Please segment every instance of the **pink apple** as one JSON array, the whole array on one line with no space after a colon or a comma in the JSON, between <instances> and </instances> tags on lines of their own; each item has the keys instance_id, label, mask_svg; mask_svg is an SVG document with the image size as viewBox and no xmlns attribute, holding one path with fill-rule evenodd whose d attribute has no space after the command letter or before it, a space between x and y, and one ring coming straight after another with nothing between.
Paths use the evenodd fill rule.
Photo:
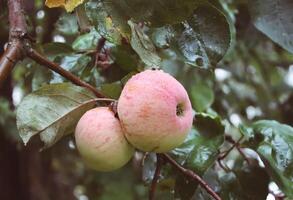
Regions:
<instances>
[{"instance_id":1,"label":"pink apple","mask_svg":"<svg viewBox=\"0 0 293 200\"><path fill-rule=\"evenodd\" d=\"M174 78L170 75L160 70L147 70L132 77L126 84L122 92L118 102L118 113L123 130L129 142L135 147L143 151L149 151L161 153L169 151L183 143L183 142L191 128L193 119L193 113L190 101L187 93L183 86Z\"/></svg>"},{"instance_id":2,"label":"pink apple","mask_svg":"<svg viewBox=\"0 0 293 200\"><path fill-rule=\"evenodd\" d=\"M89 110L85 113L81 118L78 123L75 132L75 136L77 148L86 163L92 168L99 171L111 171L119 168L126 164L134 154L134 149L127 141L122 132L121 126L118 119L115 117L113 112L107 107L100 107Z\"/></svg>"}]
</instances>

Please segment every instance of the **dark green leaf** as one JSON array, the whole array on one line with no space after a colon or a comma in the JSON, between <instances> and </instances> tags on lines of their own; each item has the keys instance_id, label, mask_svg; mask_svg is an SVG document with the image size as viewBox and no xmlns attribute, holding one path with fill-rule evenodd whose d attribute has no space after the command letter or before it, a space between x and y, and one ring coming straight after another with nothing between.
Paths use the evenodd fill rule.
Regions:
<instances>
[{"instance_id":1,"label":"dark green leaf","mask_svg":"<svg viewBox=\"0 0 293 200\"><path fill-rule=\"evenodd\" d=\"M85 6L86 12L91 22L95 27L95 28L99 33L101 35L105 38L110 42L112 43L119 44L121 43L121 32L114 25L111 18L110 18L103 5L102 2L98 1L90 1L85 4Z\"/></svg>"},{"instance_id":2,"label":"dark green leaf","mask_svg":"<svg viewBox=\"0 0 293 200\"><path fill-rule=\"evenodd\" d=\"M93 29L88 33L84 34L76 38L72 45L72 48L75 50L79 51L90 50L94 50L96 48L98 41L101 37L98 32L97 32Z\"/></svg>"},{"instance_id":3,"label":"dark green leaf","mask_svg":"<svg viewBox=\"0 0 293 200\"><path fill-rule=\"evenodd\" d=\"M65 43L53 42L54 43L49 43L45 44L42 46L44 53L50 60L54 60L56 56L62 56L73 53L75 51L72 48L72 47Z\"/></svg>"},{"instance_id":4,"label":"dark green leaf","mask_svg":"<svg viewBox=\"0 0 293 200\"><path fill-rule=\"evenodd\" d=\"M219 148L224 141L224 127L219 117L212 116L208 114L201 113L196 115L196 123L195 128L197 129L192 129L184 143L179 147L172 151L172 154L179 163L201 175L203 175L208 168L213 165L217 158L219 152ZM185 199L190 198L194 193L197 187L197 184L189 179L179 176L177 180L175 189L178 194Z\"/></svg>"},{"instance_id":5,"label":"dark green leaf","mask_svg":"<svg viewBox=\"0 0 293 200\"><path fill-rule=\"evenodd\" d=\"M229 24L224 14L218 9L211 4L205 3L197 7L192 16L187 19L183 24L179 24L171 26L170 32L172 33L171 44L174 48L178 49L183 56L186 60L186 62L192 65L207 68L216 64L222 59L228 50L230 46L231 40L231 34Z\"/></svg>"},{"instance_id":6,"label":"dark green leaf","mask_svg":"<svg viewBox=\"0 0 293 200\"><path fill-rule=\"evenodd\" d=\"M262 32L285 49L293 53L293 17L292 13L293 7L293 0L248 0L249 4L250 12L252 16L256 28Z\"/></svg>"},{"instance_id":7,"label":"dark green leaf","mask_svg":"<svg viewBox=\"0 0 293 200\"><path fill-rule=\"evenodd\" d=\"M131 45L132 47L140 57L141 59L147 66L151 67L155 66L154 67L160 66L161 58L157 55L155 47L152 42L149 38L142 30L138 25L130 21L128 23L131 29Z\"/></svg>"},{"instance_id":8,"label":"dark green leaf","mask_svg":"<svg viewBox=\"0 0 293 200\"><path fill-rule=\"evenodd\" d=\"M118 16L122 19L127 20L131 18L138 22L145 21L150 22L150 26L157 26L155 27L163 26L167 24L173 24L178 23L184 20L191 15L193 11L199 3L201 1L187 0L183 1L177 0L155 0L151 1L137 0L122 0L118 1L112 0L105 0L103 1L108 11L111 16L113 12L115 17L119 17Z\"/></svg>"},{"instance_id":9,"label":"dark green leaf","mask_svg":"<svg viewBox=\"0 0 293 200\"><path fill-rule=\"evenodd\" d=\"M0 114L1 112L0 119L0 130L1 134L7 134L4 136L8 136L8 138L10 138L14 140L18 140L20 139L18 135L17 134L16 124L15 121L15 114L11 108L10 109L9 101L3 98L0 98Z\"/></svg>"},{"instance_id":10,"label":"dark green leaf","mask_svg":"<svg viewBox=\"0 0 293 200\"><path fill-rule=\"evenodd\" d=\"M240 130L248 139L248 145L255 150L260 156L266 167L266 169L272 177L274 181L278 184L282 191L289 197L293 198L293 128L287 125L281 124L276 121L270 120L260 120L247 127L242 126Z\"/></svg>"},{"instance_id":11,"label":"dark green leaf","mask_svg":"<svg viewBox=\"0 0 293 200\"><path fill-rule=\"evenodd\" d=\"M25 97L17 109L17 125L20 136L25 144L35 135L39 134L41 141L43 141L46 148L57 142L62 137L73 132L76 124L80 117L88 110L94 106L96 102L95 95L86 89L66 83L60 84L53 84L45 86Z\"/></svg>"},{"instance_id":12,"label":"dark green leaf","mask_svg":"<svg viewBox=\"0 0 293 200\"><path fill-rule=\"evenodd\" d=\"M133 50L129 45L122 45L124 44L111 48L111 55L115 58L113 58L114 60L123 70L128 71L132 71L136 70L139 64L139 57Z\"/></svg>"},{"instance_id":13,"label":"dark green leaf","mask_svg":"<svg viewBox=\"0 0 293 200\"><path fill-rule=\"evenodd\" d=\"M106 96L110 98L117 99L118 99L120 95L122 90L122 86L120 81L116 82L107 84L102 84L101 87L101 92Z\"/></svg>"}]
</instances>

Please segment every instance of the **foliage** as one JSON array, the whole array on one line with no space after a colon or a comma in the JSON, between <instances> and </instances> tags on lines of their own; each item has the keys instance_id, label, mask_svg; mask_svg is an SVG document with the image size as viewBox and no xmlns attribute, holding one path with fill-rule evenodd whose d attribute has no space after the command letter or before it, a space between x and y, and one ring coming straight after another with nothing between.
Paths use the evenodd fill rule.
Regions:
<instances>
[{"instance_id":1,"label":"foliage","mask_svg":"<svg viewBox=\"0 0 293 200\"><path fill-rule=\"evenodd\" d=\"M38 41L44 41L40 38L47 37L48 43L37 43L37 49L49 59L98 89L109 98L118 99L124 85L131 76L147 68L161 68L172 75L183 84L187 91L196 114L192 129L184 143L169 153L181 165L197 173L224 199L250 200L265 199L269 192L269 184L274 181L289 200L293 198L293 85L292 81L293 41L292 1L288 0L239 1L235 0L187 0L183 1L173 0L124 0L52 1L46 0L45 6L43 1L35 1L36 13L44 12L46 17L27 12L32 32ZM71 191L79 189L75 196L85 195L90 199L147 199L148 188L154 175L157 157L152 153L144 157L140 151L135 154L133 161L124 168L110 174L102 174L88 170L77 154L71 136L77 122L83 113L95 106L103 104L87 89L67 83L66 79L29 59L25 59L17 64L12 76L14 87L13 102L0 98L0 131L4 131L10 140L18 139L17 132L25 144L29 142L28 146L38 140L42 141L47 151L52 151L54 171L70 183ZM157 199L211 199L210 195L195 182L181 174L169 165L164 164L157 187ZM244 151L246 160L235 147L221 162L224 168L217 161L232 145L225 137L232 138L236 141L240 138L238 147ZM8 33L7 22L1 19L7 17L7 13L0 5L0 26L4 27L0 39L7 38L4 32ZM44 6L53 7L64 7L69 13L55 9L48 9ZM54 22L47 14L53 10L57 17ZM24 97L20 104L17 100L17 94ZM47 28L46 23L52 23L53 30ZM16 117L13 110L16 105Z\"/></svg>"}]
</instances>

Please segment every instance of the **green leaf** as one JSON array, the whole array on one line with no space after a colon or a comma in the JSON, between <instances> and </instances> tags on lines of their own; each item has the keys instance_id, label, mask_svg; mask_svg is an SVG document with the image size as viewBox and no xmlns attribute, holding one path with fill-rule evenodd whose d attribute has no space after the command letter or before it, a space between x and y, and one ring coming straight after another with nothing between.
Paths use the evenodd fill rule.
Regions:
<instances>
[{"instance_id":1,"label":"green leaf","mask_svg":"<svg viewBox=\"0 0 293 200\"><path fill-rule=\"evenodd\" d=\"M204 111L211 106L214 100L214 93L212 89L204 82L201 82L197 83L192 86L191 87L191 93L190 91L191 96L190 98L193 106L196 110L197 111L201 112Z\"/></svg>"},{"instance_id":2,"label":"green leaf","mask_svg":"<svg viewBox=\"0 0 293 200\"><path fill-rule=\"evenodd\" d=\"M292 18L293 2L290 0L248 0L249 4L250 11L255 27L266 35L275 42L293 54L293 22Z\"/></svg>"},{"instance_id":3,"label":"green leaf","mask_svg":"<svg viewBox=\"0 0 293 200\"><path fill-rule=\"evenodd\" d=\"M211 4L205 3L197 7L192 16L189 17L185 22L171 26L170 30L171 40L171 47L174 49L178 49L178 51L183 57L186 61L189 64L206 68L216 65L224 56L228 50L230 46L231 42L231 34L229 25L228 21L223 13L218 9Z\"/></svg>"},{"instance_id":4,"label":"green leaf","mask_svg":"<svg viewBox=\"0 0 293 200\"><path fill-rule=\"evenodd\" d=\"M118 99L120 95L122 90L122 86L120 81L117 81L117 82L106 84L102 84L100 88L102 93L106 96L110 98L117 99Z\"/></svg>"},{"instance_id":5,"label":"green leaf","mask_svg":"<svg viewBox=\"0 0 293 200\"><path fill-rule=\"evenodd\" d=\"M207 169L213 165L217 158L219 153L218 148L223 144L224 140L224 126L221 122L221 119L218 117L203 113L195 115L196 120L195 129L192 129L184 143L179 147L173 150L171 153L178 163L194 171L199 175L203 175ZM176 181L176 186L175 191L184 199L189 199L194 193L197 187L197 183L191 180L181 176L179 176Z\"/></svg>"},{"instance_id":6,"label":"green leaf","mask_svg":"<svg viewBox=\"0 0 293 200\"><path fill-rule=\"evenodd\" d=\"M74 49L73 51L72 47L65 43L53 42L52 43L48 43L43 45L42 47L45 55L51 60L53 60L57 57L55 56L62 56L70 54L74 52Z\"/></svg>"},{"instance_id":7,"label":"green leaf","mask_svg":"<svg viewBox=\"0 0 293 200\"><path fill-rule=\"evenodd\" d=\"M99 33L101 35L105 38L110 42L116 44L120 44L121 42L121 32L114 25L111 18L110 18L103 5L102 2L98 1L90 1L85 4L86 13L91 22Z\"/></svg>"},{"instance_id":8,"label":"green leaf","mask_svg":"<svg viewBox=\"0 0 293 200\"><path fill-rule=\"evenodd\" d=\"M34 135L39 135L40 139L44 142L44 148L51 146L64 136L73 132L76 124L81 116L88 110L92 108L96 103L95 95L86 89L66 83L59 84L53 84L45 86L25 97L17 109L17 126L20 135L25 145Z\"/></svg>"},{"instance_id":9,"label":"green leaf","mask_svg":"<svg viewBox=\"0 0 293 200\"><path fill-rule=\"evenodd\" d=\"M155 67L160 66L161 60L161 58L157 55L155 47L152 42L149 38L142 30L139 26L131 21L128 21L128 23L131 29L131 45L132 47L140 57L143 62L148 66L151 67Z\"/></svg>"},{"instance_id":10,"label":"green leaf","mask_svg":"<svg viewBox=\"0 0 293 200\"><path fill-rule=\"evenodd\" d=\"M20 139L18 135L17 136L17 132L15 120L15 114L11 108L8 100L1 97L0 98L0 114L1 112L0 119L0 130L1 134L4 134L10 138L17 141Z\"/></svg>"},{"instance_id":11,"label":"green leaf","mask_svg":"<svg viewBox=\"0 0 293 200\"><path fill-rule=\"evenodd\" d=\"M146 21L151 23L149 24L156 27L163 26L167 24L173 24L178 23L184 20L191 15L193 11L199 3L201 1L187 0L183 1L177 0L155 0L151 1L137 0L122 0L118 1L112 0L103 0L104 3L110 15L114 12L116 16L122 19L127 20L131 18L136 22Z\"/></svg>"},{"instance_id":12,"label":"green leaf","mask_svg":"<svg viewBox=\"0 0 293 200\"><path fill-rule=\"evenodd\" d=\"M111 48L111 55L115 58L113 58L116 64L117 63L119 66L119 67L126 71L132 71L136 70L139 64L139 57L133 50L129 45L122 45L124 44Z\"/></svg>"},{"instance_id":13,"label":"green leaf","mask_svg":"<svg viewBox=\"0 0 293 200\"><path fill-rule=\"evenodd\" d=\"M76 16L71 14L65 13L58 19L58 20L55 26L56 26L56 29L59 33L70 36L78 33L78 25Z\"/></svg>"},{"instance_id":14,"label":"green leaf","mask_svg":"<svg viewBox=\"0 0 293 200\"><path fill-rule=\"evenodd\" d=\"M248 142L249 147L253 148L260 156L265 165L267 170L273 179L279 186L284 193L289 197L293 198L293 128L287 125L281 124L276 121L270 120L260 120L247 127L242 126L240 130L248 139L247 144Z\"/></svg>"},{"instance_id":15,"label":"green leaf","mask_svg":"<svg viewBox=\"0 0 293 200\"><path fill-rule=\"evenodd\" d=\"M90 32L77 37L73 43L72 44L72 48L77 51L92 50L94 50L96 48L98 41L101 37L98 32L96 32L93 28Z\"/></svg>"},{"instance_id":16,"label":"green leaf","mask_svg":"<svg viewBox=\"0 0 293 200\"><path fill-rule=\"evenodd\" d=\"M81 72L88 64L91 60L92 59L88 56L83 54L74 54L70 55L63 57L60 63L60 64L63 68L72 72L76 74L81 74L78 72Z\"/></svg>"},{"instance_id":17,"label":"green leaf","mask_svg":"<svg viewBox=\"0 0 293 200\"><path fill-rule=\"evenodd\" d=\"M259 200L266 199L268 192L268 186L270 182L270 178L268 174L265 169L259 166L257 159L250 159L250 164L247 164L243 157L240 156L234 160L233 166L230 172L224 174L216 168L212 168L207 171L203 176L203 180L210 185L213 190L218 193L223 200ZM201 200L214 200L202 187L198 187L195 194L192 199Z\"/></svg>"}]
</instances>

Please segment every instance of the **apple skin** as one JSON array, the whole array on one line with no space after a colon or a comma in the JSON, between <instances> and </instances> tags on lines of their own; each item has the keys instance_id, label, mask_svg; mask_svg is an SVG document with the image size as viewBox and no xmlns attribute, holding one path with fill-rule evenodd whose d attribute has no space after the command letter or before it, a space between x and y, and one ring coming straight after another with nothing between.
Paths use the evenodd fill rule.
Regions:
<instances>
[{"instance_id":1,"label":"apple skin","mask_svg":"<svg viewBox=\"0 0 293 200\"><path fill-rule=\"evenodd\" d=\"M147 70L134 76L128 81L123 89L119 99L117 108L120 122L127 139L133 146L142 151L162 153L167 152L179 146L185 139L192 126L193 118L193 110L187 93L184 87L174 78L161 70ZM177 105L182 109L182 113L177 115Z\"/></svg>"},{"instance_id":2,"label":"apple skin","mask_svg":"<svg viewBox=\"0 0 293 200\"><path fill-rule=\"evenodd\" d=\"M119 120L115 117L113 112L107 107L99 107L90 110L85 113L81 118L78 123L75 130L75 137L77 148L79 152L83 159L90 168L100 171L110 171L115 170L123 166L130 160L134 153L134 149L127 141L123 133Z\"/></svg>"}]
</instances>

